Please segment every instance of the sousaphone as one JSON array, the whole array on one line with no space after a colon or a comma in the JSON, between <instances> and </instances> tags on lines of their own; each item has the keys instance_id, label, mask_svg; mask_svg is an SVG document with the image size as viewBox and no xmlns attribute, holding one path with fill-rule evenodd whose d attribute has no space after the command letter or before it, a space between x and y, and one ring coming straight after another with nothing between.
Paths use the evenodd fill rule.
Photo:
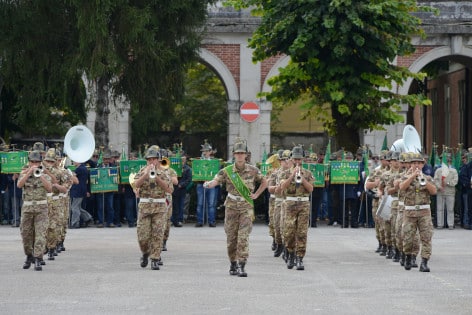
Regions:
<instances>
[{"instance_id":1,"label":"sousaphone","mask_svg":"<svg viewBox=\"0 0 472 315\"><path fill-rule=\"evenodd\" d=\"M78 125L69 129L64 139L64 151L71 160L76 162L81 163L85 162L91 158L95 149L95 143L94 136L90 130L86 126L82 125Z\"/></svg>"}]
</instances>

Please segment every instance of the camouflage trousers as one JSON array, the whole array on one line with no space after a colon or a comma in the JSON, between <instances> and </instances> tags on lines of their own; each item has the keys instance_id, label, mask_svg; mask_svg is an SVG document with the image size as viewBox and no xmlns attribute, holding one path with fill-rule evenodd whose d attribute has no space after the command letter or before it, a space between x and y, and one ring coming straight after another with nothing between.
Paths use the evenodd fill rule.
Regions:
<instances>
[{"instance_id":1,"label":"camouflage trousers","mask_svg":"<svg viewBox=\"0 0 472 315\"><path fill-rule=\"evenodd\" d=\"M63 204L62 209L63 213L61 226L59 228L60 234L59 238L62 243L65 239L66 234L69 223L70 213L70 200L69 196L65 196L67 197L63 197L59 200L61 200Z\"/></svg>"},{"instance_id":2,"label":"camouflage trousers","mask_svg":"<svg viewBox=\"0 0 472 315\"><path fill-rule=\"evenodd\" d=\"M284 232L285 221L286 211L286 203L283 201L281 201L280 212L280 228L282 240L282 244L285 246L286 244Z\"/></svg>"},{"instance_id":3,"label":"camouflage trousers","mask_svg":"<svg viewBox=\"0 0 472 315\"><path fill-rule=\"evenodd\" d=\"M170 198L170 201L167 206L166 221L166 225L165 227L163 240L168 240L170 232L171 223L171 219L173 210L172 205L172 198Z\"/></svg>"},{"instance_id":4,"label":"camouflage trousers","mask_svg":"<svg viewBox=\"0 0 472 315\"><path fill-rule=\"evenodd\" d=\"M224 227L227 238L227 252L230 261L246 262L249 255L249 236L252 230L252 218L253 208L247 201L237 201L227 198L225 204L225 216Z\"/></svg>"},{"instance_id":5,"label":"camouflage trousers","mask_svg":"<svg viewBox=\"0 0 472 315\"><path fill-rule=\"evenodd\" d=\"M309 223L310 207L309 201L285 201L286 209L284 227L284 236L287 249L289 253L295 252L296 256L303 257L305 256L307 239L307 235Z\"/></svg>"},{"instance_id":6,"label":"camouflage trousers","mask_svg":"<svg viewBox=\"0 0 472 315\"><path fill-rule=\"evenodd\" d=\"M431 255L432 251L432 243L433 227L431 215L431 211L428 209L423 210L404 210L403 225L404 240L403 241L403 251L407 254L411 254L415 255L414 249L414 245L415 235L418 230L421 244L421 257L424 258L429 259Z\"/></svg>"},{"instance_id":7,"label":"camouflage trousers","mask_svg":"<svg viewBox=\"0 0 472 315\"><path fill-rule=\"evenodd\" d=\"M268 228L269 226L269 234L274 240L275 242L275 235L274 220L275 222L274 215L275 201L275 197L270 197L269 200L269 205L268 209L269 221Z\"/></svg>"},{"instance_id":8,"label":"camouflage trousers","mask_svg":"<svg viewBox=\"0 0 472 315\"><path fill-rule=\"evenodd\" d=\"M403 234L404 206L400 205L398 210L396 222L395 227L395 240L397 248L400 252L403 252L403 242L404 238ZM413 249L412 251L415 256L418 254L419 250L419 244L420 242L419 237L419 233L417 232L414 237L413 244Z\"/></svg>"},{"instance_id":9,"label":"camouflage trousers","mask_svg":"<svg viewBox=\"0 0 472 315\"><path fill-rule=\"evenodd\" d=\"M274 217L274 234L275 242L278 244L283 244L283 231L281 227L281 222L282 206L283 202L282 199L281 199L274 201L273 219Z\"/></svg>"},{"instance_id":10,"label":"camouflage trousers","mask_svg":"<svg viewBox=\"0 0 472 315\"><path fill-rule=\"evenodd\" d=\"M168 219L167 205L164 203L140 203L137 223L137 231L138 243L142 254L149 254L150 259L159 259L161 253L163 241L164 233Z\"/></svg>"},{"instance_id":11,"label":"camouflage trousers","mask_svg":"<svg viewBox=\"0 0 472 315\"><path fill-rule=\"evenodd\" d=\"M382 244L385 244L384 240L384 236L382 222L383 221L377 214L376 215L379 204L379 199L374 198L372 201L372 215L375 225L375 231L377 240Z\"/></svg>"},{"instance_id":12,"label":"camouflage trousers","mask_svg":"<svg viewBox=\"0 0 472 315\"><path fill-rule=\"evenodd\" d=\"M48 197L48 210L49 224L47 230L46 238L47 242L47 249L54 249L61 240L61 232L62 228L64 211L63 208L63 201L59 199L52 200L54 199Z\"/></svg>"},{"instance_id":13,"label":"camouflage trousers","mask_svg":"<svg viewBox=\"0 0 472 315\"><path fill-rule=\"evenodd\" d=\"M46 232L49 224L48 213L48 208L47 204L42 205L23 206L22 211L20 229L23 245L25 255L32 255L36 258L42 258L46 244Z\"/></svg>"},{"instance_id":14,"label":"camouflage trousers","mask_svg":"<svg viewBox=\"0 0 472 315\"><path fill-rule=\"evenodd\" d=\"M397 248L396 239L396 222L398 214L398 202L397 200L392 202L391 215L390 223L391 233L391 244L393 248Z\"/></svg>"}]
</instances>

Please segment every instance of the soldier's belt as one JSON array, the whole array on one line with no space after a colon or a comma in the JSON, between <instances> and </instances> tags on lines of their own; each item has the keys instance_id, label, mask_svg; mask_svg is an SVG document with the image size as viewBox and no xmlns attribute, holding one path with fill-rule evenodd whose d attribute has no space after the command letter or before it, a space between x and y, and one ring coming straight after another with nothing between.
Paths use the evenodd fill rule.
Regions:
<instances>
[{"instance_id":1,"label":"soldier's belt","mask_svg":"<svg viewBox=\"0 0 472 315\"><path fill-rule=\"evenodd\" d=\"M413 206L405 206L405 210L425 210L430 209L430 205L417 205Z\"/></svg>"},{"instance_id":2,"label":"soldier's belt","mask_svg":"<svg viewBox=\"0 0 472 315\"><path fill-rule=\"evenodd\" d=\"M139 203L166 203L166 198L140 198Z\"/></svg>"},{"instance_id":3,"label":"soldier's belt","mask_svg":"<svg viewBox=\"0 0 472 315\"><path fill-rule=\"evenodd\" d=\"M276 198L275 201L283 201L286 199L282 198Z\"/></svg>"},{"instance_id":4,"label":"soldier's belt","mask_svg":"<svg viewBox=\"0 0 472 315\"><path fill-rule=\"evenodd\" d=\"M397 197L391 197L392 199L392 201L395 201L400 199Z\"/></svg>"},{"instance_id":5,"label":"soldier's belt","mask_svg":"<svg viewBox=\"0 0 472 315\"><path fill-rule=\"evenodd\" d=\"M59 197L66 197L69 195L66 193L61 193L60 192Z\"/></svg>"},{"instance_id":6,"label":"soldier's belt","mask_svg":"<svg viewBox=\"0 0 472 315\"><path fill-rule=\"evenodd\" d=\"M246 200L243 197L234 195L229 193L228 192L228 196L231 200L232 199L236 201L240 201L241 202Z\"/></svg>"},{"instance_id":7,"label":"soldier's belt","mask_svg":"<svg viewBox=\"0 0 472 315\"><path fill-rule=\"evenodd\" d=\"M288 201L309 201L309 197L291 197L287 196L285 199Z\"/></svg>"},{"instance_id":8,"label":"soldier's belt","mask_svg":"<svg viewBox=\"0 0 472 315\"><path fill-rule=\"evenodd\" d=\"M275 195L274 194L270 194L270 198L275 198Z\"/></svg>"},{"instance_id":9,"label":"soldier's belt","mask_svg":"<svg viewBox=\"0 0 472 315\"><path fill-rule=\"evenodd\" d=\"M47 200L39 200L35 201L23 201L23 205L25 206L38 205L42 205L47 204Z\"/></svg>"},{"instance_id":10,"label":"soldier's belt","mask_svg":"<svg viewBox=\"0 0 472 315\"><path fill-rule=\"evenodd\" d=\"M60 196L58 195L54 196L48 196L48 199L53 200L59 200L60 198Z\"/></svg>"},{"instance_id":11,"label":"soldier's belt","mask_svg":"<svg viewBox=\"0 0 472 315\"><path fill-rule=\"evenodd\" d=\"M399 201L398 205L400 206L404 206L404 201Z\"/></svg>"}]
</instances>

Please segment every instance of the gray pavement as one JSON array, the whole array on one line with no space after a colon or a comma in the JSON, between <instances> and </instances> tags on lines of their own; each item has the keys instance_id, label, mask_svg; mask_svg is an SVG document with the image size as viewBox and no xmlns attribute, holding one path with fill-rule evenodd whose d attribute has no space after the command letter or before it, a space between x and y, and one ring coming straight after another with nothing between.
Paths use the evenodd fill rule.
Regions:
<instances>
[{"instance_id":1,"label":"gray pavement","mask_svg":"<svg viewBox=\"0 0 472 315\"><path fill-rule=\"evenodd\" d=\"M250 256L247 266L248 278L229 277L224 228L222 222L215 228L196 228L190 223L181 228L172 228L167 252L163 253L164 266L158 271L152 271L149 266L143 270L139 265L140 254L137 243L136 229L127 227L98 229L93 227L68 231L65 250L53 261L48 261L42 272L21 269L24 259L18 227L0 226L0 314L51 314L116 314L120 313L161 314L433 314L472 314L472 231L460 229L450 230L435 230L433 241L433 255L430 261L431 273L422 273L415 269L406 272L400 265L375 254L376 242L373 229L343 229L324 225L309 230L308 245L304 271L288 270L280 258L274 258L270 248L271 242L266 224L256 224L250 237Z\"/></svg>"}]
</instances>

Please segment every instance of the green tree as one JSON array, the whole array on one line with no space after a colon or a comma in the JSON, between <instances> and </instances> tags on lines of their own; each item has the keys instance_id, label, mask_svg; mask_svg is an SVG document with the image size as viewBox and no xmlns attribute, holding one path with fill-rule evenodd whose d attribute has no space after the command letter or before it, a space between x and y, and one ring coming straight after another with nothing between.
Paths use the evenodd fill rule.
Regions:
<instances>
[{"instance_id":1,"label":"green tree","mask_svg":"<svg viewBox=\"0 0 472 315\"><path fill-rule=\"evenodd\" d=\"M1 134L10 134L14 132L20 132L26 136L38 136L63 135L65 130L65 123L73 124L85 118L85 112L83 104L85 99L85 92L80 73L70 67L72 61L70 52L75 50L76 42L76 33L73 28L75 17L74 11L67 1L57 0L48 1L0 1L0 76L3 83L0 87L2 105L1 110L0 130Z\"/></svg>"},{"instance_id":2,"label":"green tree","mask_svg":"<svg viewBox=\"0 0 472 315\"><path fill-rule=\"evenodd\" d=\"M77 67L83 70L96 89L96 102L95 109L97 116L95 131L98 144L108 145L108 90L112 89L114 95L123 95L132 104L133 130L139 138L146 137L149 133L158 132L165 124L168 118L173 116L175 104L179 102L183 93L183 84L186 64L196 58L196 50L199 46L206 15L206 7L214 0L166 0L154 1L132 0L112 0L92 1L72 0L77 10L80 49Z\"/></svg>"},{"instance_id":3,"label":"green tree","mask_svg":"<svg viewBox=\"0 0 472 315\"><path fill-rule=\"evenodd\" d=\"M301 98L307 100L303 108L322 120L327 131L332 135L336 134L338 146L353 150L359 145L359 129L380 129L381 125L399 122L403 119L398 113L401 103L413 106L430 104L423 94L401 95L391 91L394 84L400 85L409 77L422 81L425 75L421 73L416 74L394 63L396 57L410 54L415 51L410 39L414 35L421 35L420 20L411 13L428 8L418 7L414 0L401 1L391 0L378 1L372 0L294 0L274 1L252 0L226 1L238 9L252 5L253 13L261 15L261 23L250 40L249 46L254 49L253 61L261 61L269 57L284 54L292 58L288 66L280 70L280 74L269 81L272 91L266 95L271 101L290 102Z\"/></svg>"},{"instance_id":4,"label":"green tree","mask_svg":"<svg viewBox=\"0 0 472 315\"><path fill-rule=\"evenodd\" d=\"M64 128L63 122L67 121L72 124L85 118L85 92L82 75L86 75L91 95L90 104L96 112L95 134L97 145L108 145L108 122L109 106L116 96L123 97L131 103L132 114L140 124L134 124L137 135L144 137L153 132L158 132L173 115L175 106L181 99L183 92L183 85L187 63L196 59L197 51L204 28L208 4L215 0L101 0L93 1L71 0L29 1L5 0L0 2L0 75L4 83L1 89L3 102L2 119L7 116L12 130L45 135L46 131L57 125Z\"/></svg>"},{"instance_id":5,"label":"green tree","mask_svg":"<svg viewBox=\"0 0 472 315\"><path fill-rule=\"evenodd\" d=\"M211 132L217 134L226 134L228 119L226 91L218 76L203 64L196 63L188 69L184 84L185 92L181 102L175 107L176 126L179 128L184 128L186 132L192 133L205 132Z\"/></svg>"}]
</instances>

